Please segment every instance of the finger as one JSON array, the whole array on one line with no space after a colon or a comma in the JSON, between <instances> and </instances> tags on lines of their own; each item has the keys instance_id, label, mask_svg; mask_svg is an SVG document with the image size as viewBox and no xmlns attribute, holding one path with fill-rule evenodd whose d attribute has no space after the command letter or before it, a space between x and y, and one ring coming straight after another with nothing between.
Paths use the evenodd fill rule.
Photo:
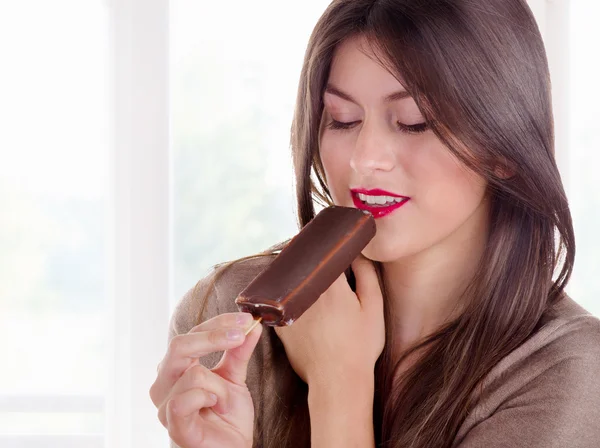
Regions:
<instances>
[{"instance_id":1,"label":"finger","mask_svg":"<svg viewBox=\"0 0 600 448\"><path fill-rule=\"evenodd\" d=\"M360 301L363 308L369 312L376 312L383 313L383 297L376 268L373 262L361 255L359 255L352 264L352 269L356 279L356 294Z\"/></svg>"},{"instance_id":2,"label":"finger","mask_svg":"<svg viewBox=\"0 0 600 448\"><path fill-rule=\"evenodd\" d=\"M231 327L191 333L175 336L170 342L166 357L167 361L162 364L173 364L173 361L186 358L191 358L195 359L216 352L227 350L241 345L244 341L244 330L240 328Z\"/></svg>"},{"instance_id":3,"label":"finger","mask_svg":"<svg viewBox=\"0 0 600 448\"><path fill-rule=\"evenodd\" d=\"M173 389L162 405L158 406L158 418L165 428L169 429L169 415L168 417L169 408L174 406L176 402L173 400L176 398L191 391L203 391L210 396L211 400L210 406L207 405L206 407L210 407L215 406L218 402L218 396L213 392L207 389L197 386L199 387L187 388L180 388L177 392Z\"/></svg>"},{"instance_id":4,"label":"finger","mask_svg":"<svg viewBox=\"0 0 600 448\"><path fill-rule=\"evenodd\" d=\"M229 386L223 378L204 366L200 365L194 365L186 371L172 389L171 394L173 397L190 389L201 388L213 393L217 396L217 404L214 409L221 414L226 414L231 409L229 391Z\"/></svg>"},{"instance_id":5,"label":"finger","mask_svg":"<svg viewBox=\"0 0 600 448\"><path fill-rule=\"evenodd\" d=\"M190 333L193 332L212 330L225 327L237 327L245 329L251 325L253 321L253 316L249 313L227 313L221 314L203 322L190 330Z\"/></svg>"},{"instance_id":6,"label":"finger","mask_svg":"<svg viewBox=\"0 0 600 448\"><path fill-rule=\"evenodd\" d=\"M166 427L168 428L169 436L177 445L184 446L191 437L197 444L203 442L205 428L196 422L202 418L199 414L199 410L211 406L215 401L208 391L201 389L191 389L175 397L169 401L166 407Z\"/></svg>"},{"instance_id":7,"label":"finger","mask_svg":"<svg viewBox=\"0 0 600 448\"><path fill-rule=\"evenodd\" d=\"M158 410L158 417L161 422L166 422L167 419L166 414L168 402L174 397L192 389L203 389L217 396L217 405L214 409L221 414L226 414L230 410L228 387L225 380L207 368L199 364L193 366L186 370L166 396Z\"/></svg>"},{"instance_id":8,"label":"finger","mask_svg":"<svg viewBox=\"0 0 600 448\"><path fill-rule=\"evenodd\" d=\"M239 328L221 328L219 329L178 335L171 339L165 358L159 367L157 378L150 390L150 395L153 402L157 407L162 403L172 387L185 371L201 357L211 353L223 351L240 346L244 343L245 338L243 330Z\"/></svg>"},{"instance_id":9,"label":"finger","mask_svg":"<svg viewBox=\"0 0 600 448\"><path fill-rule=\"evenodd\" d=\"M331 285L328 289L326 293L346 293L347 291L351 291L350 285L346 276L343 272Z\"/></svg>"},{"instance_id":10,"label":"finger","mask_svg":"<svg viewBox=\"0 0 600 448\"><path fill-rule=\"evenodd\" d=\"M175 396L170 400L167 406L167 411L170 411L172 416L177 416L178 419L185 419L198 413L200 409L213 407L217 403L218 397L210 391L200 388L192 388ZM172 419L167 416L168 423L171 423Z\"/></svg>"},{"instance_id":11,"label":"finger","mask_svg":"<svg viewBox=\"0 0 600 448\"><path fill-rule=\"evenodd\" d=\"M247 335L244 344L238 347L226 351L222 358L213 371L225 379L237 385L244 385L246 381L248 365L258 341L260 340L263 329L263 325L259 324Z\"/></svg>"}]
</instances>

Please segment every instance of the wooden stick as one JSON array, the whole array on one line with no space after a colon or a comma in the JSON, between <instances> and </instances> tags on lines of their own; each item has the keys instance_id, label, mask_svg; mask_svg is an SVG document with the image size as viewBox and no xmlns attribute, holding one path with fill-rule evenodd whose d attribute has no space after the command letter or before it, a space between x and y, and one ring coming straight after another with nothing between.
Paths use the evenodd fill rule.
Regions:
<instances>
[{"instance_id":1,"label":"wooden stick","mask_svg":"<svg viewBox=\"0 0 600 448\"><path fill-rule=\"evenodd\" d=\"M254 323L250 326L248 330L246 330L245 335L246 336L262 321L262 319L260 316L258 319L254 321Z\"/></svg>"}]
</instances>

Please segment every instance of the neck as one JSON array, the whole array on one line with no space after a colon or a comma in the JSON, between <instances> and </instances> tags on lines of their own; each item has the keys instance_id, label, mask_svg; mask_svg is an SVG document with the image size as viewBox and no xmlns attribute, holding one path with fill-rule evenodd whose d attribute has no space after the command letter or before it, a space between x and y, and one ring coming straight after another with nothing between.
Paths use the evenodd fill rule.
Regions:
<instances>
[{"instance_id":1,"label":"neck","mask_svg":"<svg viewBox=\"0 0 600 448\"><path fill-rule=\"evenodd\" d=\"M462 295L475 274L487 241L487 216L486 207L483 202L476 212L454 232L442 241L423 251L396 261L383 264L383 275L388 294L393 325L392 331L394 343L398 351L403 351L437 330L446 323L457 317L461 313Z\"/></svg>"}]
</instances>

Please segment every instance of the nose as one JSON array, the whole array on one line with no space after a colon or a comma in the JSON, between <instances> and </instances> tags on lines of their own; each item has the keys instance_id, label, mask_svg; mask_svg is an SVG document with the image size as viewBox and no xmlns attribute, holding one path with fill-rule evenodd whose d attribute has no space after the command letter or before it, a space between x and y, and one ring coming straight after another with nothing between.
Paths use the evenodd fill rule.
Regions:
<instances>
[{"instance_id":1,"label":"nose","mask_svg":"<svg viewBox=\"0 0 600 448\"><path fill-rule=\"evenodd\" d=\"M387 129L379 128L376 123L370 123L366 121L363 123L356 141L350 162L351 168L356 172L360 174L370 174L375 171L391 171L395 165L395 157L393 149L393 141Z\"/></svg>"}]
</instances>

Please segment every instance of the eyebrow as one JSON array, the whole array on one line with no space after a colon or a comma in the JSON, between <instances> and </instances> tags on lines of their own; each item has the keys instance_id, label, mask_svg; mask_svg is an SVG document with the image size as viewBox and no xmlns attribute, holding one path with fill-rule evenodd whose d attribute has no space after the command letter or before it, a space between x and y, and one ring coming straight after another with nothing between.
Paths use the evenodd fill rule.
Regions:
<instances>
[{"instance_id":1,"label":"eyebrow","mask_svg":"<svg viewBox=\"0 0 600 448\"><path fill-rule=\"evenodd\" d=\"M345 100L353 103L358 105L358 102L349 94L344 92L331 84L328 84L325 90L325 92L339 97ZM405 90L395 92L385 97L384 101L389 103L390 102L396 101L411 97L411 95Z\"/></svg>"}]
</instances>

